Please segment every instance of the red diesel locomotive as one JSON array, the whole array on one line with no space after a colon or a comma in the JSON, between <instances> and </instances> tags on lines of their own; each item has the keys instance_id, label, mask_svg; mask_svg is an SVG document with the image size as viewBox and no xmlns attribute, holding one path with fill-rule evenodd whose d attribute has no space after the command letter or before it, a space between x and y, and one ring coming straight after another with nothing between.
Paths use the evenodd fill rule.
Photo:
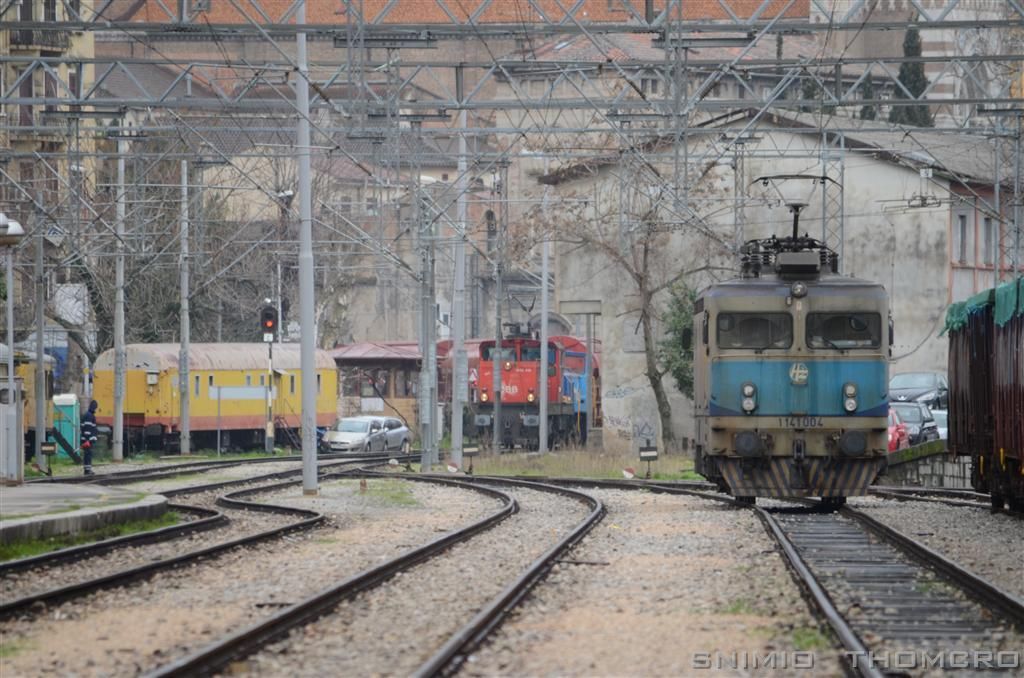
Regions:
<instances>
[{"instance_id":1,"label":"red diesel locomotive","mask_svg":"<svg viewBox=\"0 0 1024 678\"><path fill-rule=\"evenodd\" d=\"M539 448L541 341L527 337L511 337L502 341L499 350L494 340L481 341L479 345L479 363L474 388L475 422L479 439L486 444L492 439L492 420L494 413L494 369L500 370L501 395L500 404L500 438L502 447L509 448L520 445L528 449ZM549 339L546 374L548 381L548 448L574 441L585 442L588 415L598 413L599 391L599 370L596 358L592 356L591 365L594 400L592 409L587 396L586 363L586 346L579 339L569 336L554 336Z\"/></svg>"}]
</instances>

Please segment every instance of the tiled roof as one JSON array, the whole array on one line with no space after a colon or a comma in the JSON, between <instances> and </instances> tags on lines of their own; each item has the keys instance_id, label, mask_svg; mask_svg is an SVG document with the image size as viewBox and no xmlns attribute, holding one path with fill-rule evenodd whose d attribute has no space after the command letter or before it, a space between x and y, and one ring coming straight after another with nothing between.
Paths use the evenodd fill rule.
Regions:
<instances>
[{"instance_id":1,"label":"tiled roof","mask_svg":"<svg viewBox=\"0 0 1024 678\"><path fill-rule=\"evenodd\" d=\"M336 362L380 360L420 360L420 352L416 342L361 342L337 347L329 352Z\"/></svg>"},{"instance_id":2,"label":"tiled roof","mask_svg":"<svg viewBox=\"0 0 1024 678\"><path fill-rule=\"evenodd\" d=\"M526 61L579 61L583 62L634 61L663 62L666 57L665 50L654 43L656 35L641 33L619 33L615 34L598 34L591 37L580 35L567 35L516 52L506 58L506 62L519 59ZM732 61L742 53L745 47L694 47L689 50L689 60L696 62L712 62L719 63ZM796 36L786 35L783 41L783 59L798 59L814 56L818 50L815 39L808 36ZM776 44L774 40L760 40L744 55L744 60L776 59ZM685 36L696 39L702 38L701 34L693 33ZM715 37L724 37L731 34L722 34Z\"/></svg>"},{"instance_id":3,"label":"tiled roof","mask_svg":"<svg viewBox=\"0 0 1024 678\"><path fill-rule=\"evenodd\" d=\"M380 22L386 24L451 23L442 3L458 21L464 21L485 4L484 0L463 0L459 2L440 3L435 0L397 0ZM264 23L275 23L293 4L293 0L263 0L250 4L212 0L209 11L200 13L197 23L244 23L248 21L236 7L244 7L251 19ZM582 23L625 22L644 15L644 0L585 0L573 16ZM116 21L163 22L171 20L167 8L173 13L177 3L158 0L114 0L104 13L105 17ZM760 8L761 0L730 0L722 4L716 0L688 0L683 3L683 18L687 20L725 20L731 18L723 5L727 5L738 18L747 18ZM481 23L518 23L538 21L537 10L526 0L493 0L474 21ZM346 20L344 3L319 0L307 3L307 24L344 25ZM567 9L576 4L560 0L534 0L534 4L553 22L565 18ZM363 15L366 22L372 22L390 4L388 0L363 0ZM785 15L789 18L805 18L809 16L809 0L797 0ZM766 19L775 17L787 4L787 0L774 0L760 18ZM665 9L665 0L653 0L656 15ZM256 9L257 5L271 20L264 20Z\"/></svg>"}]
</instances>

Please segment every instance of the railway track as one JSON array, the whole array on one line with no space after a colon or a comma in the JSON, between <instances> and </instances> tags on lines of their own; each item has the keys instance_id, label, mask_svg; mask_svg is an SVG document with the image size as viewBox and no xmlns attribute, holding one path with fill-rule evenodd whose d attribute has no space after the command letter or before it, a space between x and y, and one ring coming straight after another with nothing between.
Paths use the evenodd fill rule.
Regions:
<instances>
[{"instance_id":1,"label":"railway track","mask_svg":"<svg viewBox=\"0 0 1024 678\"><path fill-rule=\"evenodd\" d=\"M936 488L877 487L871 489L871 495L897 501L916 501L936 503L951 506L976 508L994 512L999 512L1018 518L1024 518L1024 512L1003 508L993 508L992 501L988 494L980 493L967 490L959 490Z\"/></svg>"},{"instance_id":2,"label":"railway track","mask_svg":"<svg viewBox=\"0 0 1024 678\"><path fill-rule=\"evenodd\" d=\"M301 455L290 455L275 457L261 457L245 459L230 459L162 464L151 469L122 471L117 471L89 476L57 476L33 479L27 482L34 484L93 484L108 485L123 484L147 480L157 480L179 476L185 472L194 473L245 465L255 465L269 463L292 462L302 463ZM383 453L356 456L337 454L318 454L317 461L337 461L343 463L348 461L386 460L396 455Z\"/></svg>"},{"instance_id":3,"label":"railway track","mask_svg":"<svg viewBox=\"0 0 1024 678\"><path fill-rule=\"evenodd\" d=\"M503 506L491 515L363 572L282 611L275 616L156 671L151 676L176 676L209 675L233 661L250 655L293 630L328 614L342 602L378 586L414 566L434 558L512 516L519 509L515 499L494 486L512 486L559 494L583 503L589 508L588 515L567 534L559 539L457 631L416 671L416 675L453 674L473 649L478 646L545 575L557 559L580 540L604 516L604 508L599 500L578 491L540 483L508 479L452 479L436 476L403 476L406 480L447 484L480 492L503 500Z\"/></svg>"},{"instance_id":4,"label":"railway track","mask_svg":"<svg viewBox=\"0 0 1024 678\"><path fill-rule=\"evenodd\" d=\"M844 507L839 513L820 512L802 502L798 510L754 508L784 553L798 579L841 642L853 667L864 676L883 676L897 656L919 668L930 657L935 661L948 661L954 652L981 650L992 655L1005 648L988 646L1011 626L1024 630L1024 601L1002 591L916 541L858 511ZM884 656L883 665L879 667L878 656Z\"/></svg>"},{"instance_id":5,"label":"railway track","mask_svg":"<svg viewBox=\"0 0 1024 678\"><path fill-rule=\"evenodd\" d=\"M930 548L862 512L848 507L837 512L823 511L816 501L794 499L788 508L773 509L741 503L728 496L676 484L602 480L581 482L585 486L616 488L696 496L755 511L778 544L802 589L830 626L844 648L852 669L864 676L881 677L893 666L877 666L884 651L883 663L900 657L919 666L927 661L961 661L964 656L978 658L981 668L1004 648L984 646L1011 628L1024 633L1024 600L1002 590L970 572ZM964 502L960 494L945 490L939 493L950 501ZM984 504L965 502L986 509Z\"/></svg>"},{"instance_id":6,"label":"railway track","mask_svg":"<svg viewBox=\"0 0 1024 678\"><path fill-rule=\"evenodd\" d=\"M7 600L0 604L0 620L33 610L37 610L98 591L123 586L147 577L236 548L278 538L293 532L309 529L321 523L325 518L317 512L250 501L246 497L295 485L294 480L271 484L261 484L301 473L301 468L254 477L213 483L162 492L166 496L178 497L241 485L255 485L218 498L216 504L227 509L262 512L295 518L290 522L240 537L104 575ZM101 557L117 549L166 542L203 530L221 527L228 523L227 517L219 511L185 505L174 505L186 510L205 513L206 517L198 521L145 533L96 542L6 563L0 569L0 574L8 575L29 570L42 577L44 568L94 557ZM368 461L380 461L376 455L370 458L349 459L332 465L364 464Z\"/></svg>"}]
</instances>

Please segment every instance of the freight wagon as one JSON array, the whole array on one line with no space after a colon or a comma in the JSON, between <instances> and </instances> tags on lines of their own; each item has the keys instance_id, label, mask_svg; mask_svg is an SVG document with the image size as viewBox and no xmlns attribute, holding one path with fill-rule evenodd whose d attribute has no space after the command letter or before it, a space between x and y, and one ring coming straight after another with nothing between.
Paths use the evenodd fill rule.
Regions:
<instances>
[{"instance_id":1,"label":"freight wagon","mask_svg":"<svg viewBox=\"0 0 1024 678\"><path fill-rule=\"evenodd\" d=\"M272 411L277 439L295 441L301 438L301 392L300 351L298 344L275 344L273 348L273 370L268 377L268 344L232 343L192 343L189 355L190 428L193 448L215 447L217 430L222 431L222 443L238 447L257 447L262 445L266 420L266 388L272 386ZM180 434L179 345L175 343L131 344L127 346L124 421L126 447L131 450L173 448ZM318 350L315 359L317 379L317 426L329 426L336 420L337 374L334 361L326 351ZM94 398L99 404L97 423L109 426L113 425L114 353L110 349L98 357L94 369Z\"/></svg>"},{"instance_id":2,"label":"freight wagon","mask_svg":"<svg viewBox=\"0 0 1024 678\"><path fill-rule=\"evenodd\" d=\"M955 456L968 455L972 460L972 485L977 491L990 493L993 508L1000 509L1007 503L1013 510L1024 511L1024 276L951 306L948 310L945 329L949 334L949 350L948 365L950 386L948 423L950 452Z\"/></svg>"}]
</instances>

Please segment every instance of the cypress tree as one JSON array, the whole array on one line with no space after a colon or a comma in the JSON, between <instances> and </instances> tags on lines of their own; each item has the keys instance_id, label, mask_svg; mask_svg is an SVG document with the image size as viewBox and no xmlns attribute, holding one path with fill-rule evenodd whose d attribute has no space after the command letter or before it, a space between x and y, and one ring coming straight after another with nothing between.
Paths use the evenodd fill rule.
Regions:
<instances>
[{"instance_id":1,"label":"cypress tree","mask_svg":"<svg viewBox=\"0 0 1024 678\"><path fill-rule=\"evenodd\" d=\"M907 31L903 44L903 50L904 56L912 59L901 64L898 77L899 82L916 98L922 94L928 85L928 81L924 73L924 66L922 62L912 58L921 56L922 51L919 33L916 28L912 28ZM915 104L904 106L893 106L890 111L889 122L924 127L930 127L934 126L928 106L924 104ZM894 99L907 99L902 90L898 88L894 94Z\"/></svg>"},{"instance_id":2,"label":"cypress tree","mask_svg":"<svg viewBox=\"0 0 1024 678\"><path fill-rule=\"evenodd\" d=\"M874 99L876 96L870 72L861 85L860 89L862 98L868 100ZM875 120L878 116L878 106L874 104L866 104L860 109L859 118L863 120Z\"/></svg>"}]
</instances>

